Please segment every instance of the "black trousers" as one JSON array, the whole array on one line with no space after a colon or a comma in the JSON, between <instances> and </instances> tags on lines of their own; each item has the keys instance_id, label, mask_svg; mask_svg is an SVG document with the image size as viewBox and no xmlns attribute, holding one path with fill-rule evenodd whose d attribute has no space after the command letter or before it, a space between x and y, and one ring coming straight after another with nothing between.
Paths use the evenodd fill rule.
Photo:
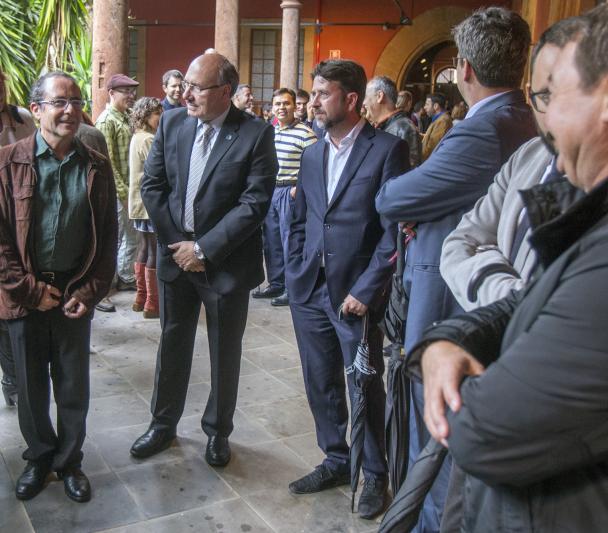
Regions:
<instances>
[{"instance_id":1,"label":"black trousers","mask_svg":"<svg viewBox=\"0 0 608 533\"><path fill-rule=\"evenodd\" d=\"M89 349L92 312L79 319L67 318L59 307L46 312L34 311L22 318L7 321L17 373L18 395L18 413L20 428L28 447L23 454L24 460L52 462L53 470L60 471L68 467L80 467L82 459L82 447L86 432L86 420L89 402ZM50 401L50 380L57 408L57 432L55 432L49 415Z\"/></svg>"},{"instance_id":2,"label":"black trousers","mask_svg":"<svg viewBox=\"0 0 608 533\"><path fill-rule=\"evenodd\" d=\"M16 379L15 365L12 353L11 344L7 324L5 320L0 320L0 367L4 376L12 380Z\"/></svg>"},{"instance_id":3,"label":"black trousers","mask_svg":"<svg viewBox=\"0 0 608 533\"><path fill-rule=\"evenodd\" d=\"M154 392L151 400L152 427L171 429L176 427L184 409L191 368L196 329L202 303L205 309L211 368L211 390L201 422L202 429L208 435L228 436L233 431L233 418L237 399L243 336L246 324L250 291L244 290L222 295L210 288L203 273L182 272L173 282L159 281L159 301L162 332L157 357Z\"/></svg>"}]
</instances>

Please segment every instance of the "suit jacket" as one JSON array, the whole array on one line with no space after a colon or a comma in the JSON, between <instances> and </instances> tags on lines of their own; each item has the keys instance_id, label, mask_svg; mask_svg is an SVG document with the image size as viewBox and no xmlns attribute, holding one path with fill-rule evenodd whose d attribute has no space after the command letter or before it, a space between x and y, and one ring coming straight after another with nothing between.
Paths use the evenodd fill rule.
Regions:
<instances>
[{"instance_id":1,"label":"suit jacket","mask_svg":"<svg viewBox=\"0 0 608 533\"><path fill-rule=\"evenodd\" d=\"M457 227L444 241L440 267L441 274L459 303L466 310L486 305L506 296L512 289L520 290L529 278L535 261L535 256L526 237L522 242L514 261L514 266L520 277L504 272L497 273L485 278L477 291L477 299L473 303L468 299L467 292L471 282L485 267L497 265L510 266L509 258L519 223L519 218L524 206L519 190L529 188L539 183L552 157L540 137L535 137L517 150L496 176L486 195L478 200L473 209L464 215Z\"/></svg>"},{"instance_id":2,"label":"suit jacket","mask_svg":"<svg viewBox=\"0 0 608 533\"><path fill-rule=\"evenodd\" d=\"M387 180L409 168L409 156L407 143L392 135L376 130L367 123L356 139L350 155L329 205L327 199L326 163L329 147L324 140L305 149L301 161L293 222L291 226L286 280L291 302L304 303L309 299L317 281L323 258L329 295L333 308L337 309L349 293L363 303L373 307L392 270L391 258L395 248L396 227L377 214L374 205L374 198L381 185Z\"/></svg>"},{"instance_id":3,"label":"suit jacket","mask_svg":"<svg viewBox=\"0 0 608 533\"><path fill-rule=\"evenodd\" d=\"M424 329L434 321L443 319L462 311L440 275L439 266L442 245L445 238L457 225L462 217L487 190L497 172L519 146L537 134L532 113L521 90L513 90L494 98L481 107L474 116L459 123L447 133L428 160L418 167L386 183L379 192L376 201L377 210L392 221L406 221L417 222L417 236L408 246L404 278L404 284L410 299L405 344L407 351L416 343Z\"/></svg>"},{"instance_id":4,"label":"suit jacket","mask_svg":"<svg viewBox=\"0 0 608 533\"><path fill-rule=\"evenodd\" d=\"M238 289L252 289L263 281L261 225L268 210L274 187L278 167L274 145L274 130L264 122L251 120L242 112L231 106L209 156L194 202L194 235L206 258L205 274L211 287L222 295ZM145 164L141 190L144 204L157 233L159 248L157 262L159 279L170 282L178 276L181 270L173 259L168 244L190 239L183 226L183 215L190 160L198 119L188 116L186 107L163 113L150 153Z\"/></svg>"}]
</instances>

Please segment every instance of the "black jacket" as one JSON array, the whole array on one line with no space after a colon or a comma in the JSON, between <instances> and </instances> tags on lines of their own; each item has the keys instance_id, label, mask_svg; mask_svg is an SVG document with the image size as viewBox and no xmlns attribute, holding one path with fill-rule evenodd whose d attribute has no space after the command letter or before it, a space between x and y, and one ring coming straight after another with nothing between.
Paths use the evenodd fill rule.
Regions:
<instances>
[{"instance_id":1,"label":"black jacket","mask_svg":"<svg viewBox=\"0 0 608 533\"><path fill-rule=\"evenodd\" d=\"M523 193L534 230L530 240L540 259L540 271L527 288L493 304L437 325L426 332L422 343L438 339L446 339L458 343L488 367L482 376L465 380L461 387L463 406L457 414L449 413L450 434L449 447L454 460L467 474L464 490L463 532L515 532L572 533L605 531L608 519L608 326L608 179L572 204L574 189L566 182L537 186ZM420 351L421 344L412 352L412 366L414 370Z\"/></svg>"}]
</instances>

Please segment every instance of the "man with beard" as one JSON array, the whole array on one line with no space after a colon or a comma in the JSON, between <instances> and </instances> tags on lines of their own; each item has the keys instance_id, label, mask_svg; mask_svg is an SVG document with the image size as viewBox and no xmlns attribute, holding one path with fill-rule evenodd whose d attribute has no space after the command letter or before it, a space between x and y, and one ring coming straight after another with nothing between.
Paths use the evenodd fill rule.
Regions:
<instances>
[{"instance_id":1,"label":"man with beard","mask_svg":"<svg viewBox=\"0 0 608 533\"><path fill-rule=\"evenodd\" d=\"M162 87L166 96L161 102L164 111L183 107L182 98L182 93L181 84L183 80L183 74L178 70L173 69L164 73L162 79Z\"/></svg>"},{"instance_id":2,"label":"man with beard","mask_svg":"<svg viewBox=\"0 0 608 533\"><path fill-rule=\"evenodd\" d=\"M581 27L581 20L576 17L557 22L542 34L532 53L530 82L527 87L537 126L540 135L520 147L503 167L488 190L488 194L480 199L472 210L464 215L458 226L444 241L440 266L442 276L463 309L468 310L491 303L505 296L513 289L520 290L529 278L536 263L536 256L530 247L528 240L530 226L519 191L549 180L564 178L555 168L555 158L551 156L552 146L547 138L545 119L550 96L548 85L551 69L560 51Z\"/></svg>"}]
</instances>

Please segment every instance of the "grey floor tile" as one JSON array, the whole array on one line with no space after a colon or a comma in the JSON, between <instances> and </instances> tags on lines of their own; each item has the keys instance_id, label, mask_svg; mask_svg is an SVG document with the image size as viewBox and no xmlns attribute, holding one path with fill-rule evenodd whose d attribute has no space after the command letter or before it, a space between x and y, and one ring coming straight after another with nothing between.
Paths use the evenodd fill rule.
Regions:
<instances>
[{"instance_id":1,"label":"grey floor tile","mask_svg":"<svg viewBox=\"0 0 608 533\"><path fill-rule=\"evenodd\" d=\"M232 491L204 461L202 457L195 457L167 464L153 464L121 471L118 475L128 488L147 518L151 518L199 507L203 505L236 498L236 494Z\"/></svg>"},{"instance_id":2,"label":"grey floor tile","mask_svg":"<svg viewBox=\"0 0 608 533\"><path fill-rule=\"evenodd\" d=\"M193 531L200 533L272 533L273 531L249 506L240 499L236 499L211 505L196 509L142 522L121 528L106 531L101 533L188 533Z\"/></svg>"},{"instance_id":3,"label":"grey floor tile","mask_svg":"<svg viewBox=\"0 0 608 533\"><path fill-rule=\"evenodd\" d=\"M351 514L350 499L339 491L335 489L312 495L291 495L288 490L277 487L263 490L244 496L245 501L278 533L308 533L312 532L327 533L367 533L378 529L377 523L360 519L357 514Z\"/></svg>"},{"instance_id":4,"label":"grey floor tile","mask_svg":"<svg viewBox=\"0 0 608 533\"><path fill-rule=\"evenodd\" d=\"M270 372L274 377L291 387L293 390L302 395L306 395L303 377L302 370L300 366L296 368L281 370Z\"/></svg>"},{"instance_id":5,"label":"grey floor tile","mask_svg":"<svg viewBox=\"0 0 608 533\"><path fill-rule=\"evenodd\" d=\"M290 387L267 373L261 373L241 377L239 384L238 401L237 406L242 407L258 403L282 400L298 396L298 393Z\"/></svg>"},{"instance_id":6,"label":"grey floor tile","mask_svg":"<svg viewBox=\"0 0 608 533\"><path fill-rule=\"evenodd\" d=\"M259 367L267 371L281 370L282 369L300 367L300 360L298 351L296 347L288 343L284 343L279 345L262 348L252 349L243 352L243 357Z\"/></svg>"},{"instance_id":7,"label":"grey floor tile","mask_svg":"<svg viewBox=\"0 0 608 533\"><path fill-rule=\"evenodd\" d=\"M243 349L246 350L279 345L284 343L284 340L266 330L266 328L262 328L255 326L247 326L243 340Z\"/></svg>"},{"instance_id":8,"label":"grey floor tile","mask_svg":"<svg viewBox=\"0 0 608 533\"><path fill-rule=\"evenodd\" d=\"M307 401L300 396L299 397L277 401L276 402L245 406L241 408L244 414L259 423L270 433L279 438L283 438L308 433L314 428L314 422Z\"/></svg>"},{"instance_id":9,"label":"grey floor tile","mask_svg":"<svg viewBox=\"0 0 608 533\"><path fill-rule=\"evenodd\" d=\"M128 381L132 388L138 391L152 390L154 386L155 366L155 362L147 361L143 364L135 364L116 368L116 372L124 379Z\"/></svg>"},{"instance_id":10,"label":"grey floor tile","mask_svg":"<svg viewBox=\"0 0 608 533\"><path fill-rule=\"evenodd\" d=\"M24 505L15 498L14 493L5 497L0 497L0 531L10 533L33 533L34 531L26 511Z\"/></svg>"},{"instance_id":11,"label":"grey floor tile","mask_svg":"<svg viewBox=\"0 0 608 533\"><path fill-rule=\"evenodd\" d=\"M3 402L3 400L0 400L0 450L6 447L18 446L24 442L20 432L16 407L6 407Z\"/></svg>"},{"instance_id":12,"label":"grey floor tile","mask_svg":"<svg viewBox=\"0 0 608 533\"><path fill-rule=\"evenodd\" d=\"M73 502L66 497L62 481L51 482L37 497L24 504L36 533L69 533L89 532L116 527L126 524L141 521L144 517L124 485L114 473L108 473L90 477L93 494L91 502L81 504Z\"/></svg>"},{"instance_id":13,"label":"grey floor tile","mask_svg":"<svg viewBox=\"0 0 608 533\"><path fill-rule=\"evenodd\" d=\"M291 313L288 308L280 308L271 306L269 301L267 300L250 307L250 314L248 318L248 323L252 325L260 326L264 327L273 324L292 325Z\"/></svg>"},{"instance_id":14,"label":"grey floor tile","mask_svg":"<svg viewBox=\"0 0 608 533\"><path fill-rule=\"evenodd\" d=\"M272 323L264 327L264 330L286 342L288 342L295 346L296 345L295 334L293 326L291 323Z\"/></svg>"},{"instance_id":15,"label":"grey floor tile","mask_svg":"<svg viewBox=\"0 0 608 533\"><path fill-rule=\"evenodd\" d=\"M118 394L131 392L133 389L132 385L118 373L114 370L101 363L97 363L94 368L92 365L90 376L90 398L99 398Z\"/></svg>"},{"instance_id":16,"label":"grey floor tile","mask_svg":"<svg viewBox=\"0 0 608 533\"><path fill-rule=\"evenodd\" d=\"M227 466L216 471L222 478L241 495L249 494L272 487L279 487L287 490L288 483L307 473L310 467L286 446L279 442L270 442L246 447L238 445L233 445L233 458Z\"/></svg>"},{"instance_id":17,"label":"grey floor tile","mask_svg":"<svg viewBox=\"0 0 608 533\"><path fill-rule=\"evenodd\" d=\"M149 404L135 393L116 395L109 397L94 399L90 401L90 405L87 424L88 433L92 435L97 435L111 429L149 422L150 418Z\"/></svg>"},{"instance_id":18,"label":"grey floor tile","mask_svg":"<svg viewBox=\"0 0 608 533\"><path fill-rule=\"evenodd\" d=\"M322 463L325 455L318 446L317 441L316 434L313 430L311 433L287 438L282 440L282 442L295 452L299 456L311 467L314 467Z\"/></svg>"}]
</instances>

